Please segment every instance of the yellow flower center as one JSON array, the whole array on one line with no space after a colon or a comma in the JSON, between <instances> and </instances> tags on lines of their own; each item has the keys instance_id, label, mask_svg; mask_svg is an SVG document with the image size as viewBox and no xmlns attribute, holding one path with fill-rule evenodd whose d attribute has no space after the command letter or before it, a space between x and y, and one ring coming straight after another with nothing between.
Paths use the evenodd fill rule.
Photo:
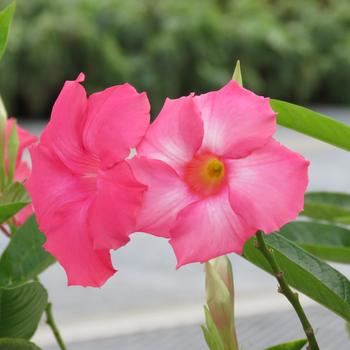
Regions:
<instances>
[{"instance_id":1,"label":"yellow flower center","mask_svg":"<svg viewBox=\"0 0 350 350\"><path fill-rule=\"evenodd\" d=\"M217 157L213 155L207 154L203 154L194 157L187 165L185 172L185 181L193 192L202 196L206 197L218 193L221 189L224 183L225 177L225 166L223 162Z\"/></svg>"},{"instance_id":2,"label":"yellow flower center","mask_svg":"<svg viewBox=\"0 0 350 350\"><path fill-rule=\"evenodd\" d=\"M204 169L206 177L207 175L208 180L216 180L221 179L224 175L224 164L219 160L214 158L214 159L208 161Z\"/></svg>"}]
</instances>

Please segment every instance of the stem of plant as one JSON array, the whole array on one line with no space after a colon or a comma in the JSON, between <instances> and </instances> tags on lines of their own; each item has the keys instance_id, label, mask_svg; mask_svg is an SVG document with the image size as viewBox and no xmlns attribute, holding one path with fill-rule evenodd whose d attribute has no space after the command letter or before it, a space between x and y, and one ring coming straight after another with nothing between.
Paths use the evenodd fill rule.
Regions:
<instances>
[{"instance_id":1,"label":"stem of plant","mask_svg":"<svg viewBox=\"0 0 350 350\"><path fill-rule=\"evenodd\" d=\"M52 305L49 301L46 306L45 311L47 319L46 322L49 326L50 327L59 346L61 350L67 350L67 348L60 334L53 317L52 312Z\"/></svg>"},{"instance_id":2,"label":"stem of plant","mask_svg":"<svg viewBox=\"0 0 350 350\"><path fill-rule=\"evenodd\" d=\"M266 259L269 263L275 276L279 283L279 287L278 291L283 294L289 301L295 310L301 323L309 343L308 348L310 350L320 350L312 327L300 303L299 298L297 293L292 290L285 279L284 274L279 265L276 259L272 249L267 246L265 242L264 234L261 230L256 233L257 243L257 247L262 253Z\"/></svg>"},{"instance_id":3,"label":"stem of plant","mask_svg":"<svg viewBox=\"0 0 350 350\"><path fill-rule=\"evenodd\" d=\"M0 230L9 238L11 237L11 233L10 232L4 225L0 225Z\"/></svg>"}]
</instances>

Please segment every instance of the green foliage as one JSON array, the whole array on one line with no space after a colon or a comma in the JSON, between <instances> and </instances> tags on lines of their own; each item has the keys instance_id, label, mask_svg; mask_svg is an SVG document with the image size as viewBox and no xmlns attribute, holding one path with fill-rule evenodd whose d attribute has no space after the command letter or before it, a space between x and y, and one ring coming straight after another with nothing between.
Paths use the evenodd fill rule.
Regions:
<instances>
[{"instance_id":1,"label":"green foliage","mask_svg":"<svg viewBox=\"0 0 350 350\"><path fill-rule=\"evenodd\" d=\"M15 3L13 2L0 12L0 60L5 50L8 38L10 27L14 13L15 9Z\"/></svg>"},{"instance_id":2,"label":"green foliage","mask_svg":"<svg viewBox=\"0 0 350 350\"><path fill-rule=\"evenodd\" d=\"M22 184L18 182L14 182L5 189L3 193L0 194L0 224L10 218L17 213L17 212L30 203L30 200L26 191L26 190Z\"/></svg>"},{"instance_id":3,"label":"green foliage","mask_svg":"<svg viewBox=\"0 0 350 350\"><path fill-rule=\"evenodd\" d=\"M273 250L277 261L282 270L289 285L290 285L317 302L331 310L346 320L350 320L350 281L343 275L326 263L307 252L291 241L279 234L270 234L265 237L266 244ZM243 255L249 261L271 274L271 268L262 254L254 245L254 237L245 244Z\"/></svg>"},{"instance_id":4,"label":"green foliage","mask_svg":"<svg viewBox=\"0 0 350 350\"><path fill-rule=\"evenodd\" d=\"M6 338L0 338L0 350L40 350L40 348L35 345L35 344L24 339Z\"/></svg>"},{"instance_id":5,"label":"green foliage","mask_svg":"<svg viewBox=\"0 0 350 350\"><path fill-rule=\"evenodd\" d=\"M44 250L42 246L45 240L44 235L39 230L34 216L32 216L14 233L11 240L0 259L0 286L18 285L26 282L34 278L42 272L49 266L55 262L55 260L49 253Z\"/></svg>"},{"instance_id":6,"label":"green foliage","mask_svg":"<svg viewBox=\"0 0 350 350\"><path fill-rule=\"evenodd\" d=\"M286 343L285 343L270 347L264 350L301 350L307 343L307 339L301 339Z\"/></svg>"},{"instance_id":7,"label":"green foliage","mask_svg":"<svg viewBox=\"0 0 350 350\"><path fill-rule=\"evenodd\" d=\"M34 333L37 327L43 312L47 304L47 293L44 287L39 282L34 282L13 288L0 288L0 337L21 338L29 339Z\"/></svg>"},{"instance_id":8,"label":"green foliage","mask_svg":"<svg viewBox=\"0 0 350 350\"><path fill-rule=\"evenodd\" d=\"M347 223L347 220L350 219L350 195L345 193L323 192L310 192L305 195L305 200L304 211L300 214L314 219L330 221L332 222Z\"/></svg>"},{"instance_id":9,"label":"green foliage","mask_svg":"<svg viewBox=\"0 0 350 350\"><path fill-rule=\"evenodd\" d=\"M350 263L350 230L346 228L333 225L315 222L295 221L297 222L292 222L286 225L280 230L280 234L297 244L309 252L323 259L343 263Z\"/></svg>"},{"instance_id":10,"label":"green foliage","mask_svg":"<svg viewBox=\"0 0 350 350\"><path fill-rule=\"evenodd\" d=\"M81 70L87 74L87 88L95 90L127 80L141 90L147 90L154 106L154 113L158 110L165 96L176 97L193 91L200 92L215 89L227 82L232 73L232 63L239 58L242 64L246 87L268 96L303 103L311 101L346 103L350 100L350 81L350 41L347 34L350 28L350 4L348 0L310 1L260 0L237 0L233 1L211 0L192 1L184 0L100 0L59 0L55 1L39 0L34 1L18 0L16 17L7 51L1 66L0 86L11 111L16 114L47 116L60 87L66 79L74 79Z\"/></svg>"},{"instance_id":11,"label":"green foliage","mask_svg":"<svg viewBox=\"0 0 350 350\"><path fill-rule=\"evenodd\" d=\"M277 118L278 124L320 140L343 149L350 151L350 127L347 125L309 109L282 101L272 99L270 102L272 108L278 113Z\"/></svg>"}]
</instances>

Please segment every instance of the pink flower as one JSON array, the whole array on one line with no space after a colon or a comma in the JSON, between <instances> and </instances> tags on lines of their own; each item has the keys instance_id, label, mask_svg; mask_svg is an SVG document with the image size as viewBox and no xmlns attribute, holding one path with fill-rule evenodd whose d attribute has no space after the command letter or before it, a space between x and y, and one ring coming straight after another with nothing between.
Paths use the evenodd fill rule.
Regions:
<instances>
[{"instance_id":1,"label":"pink flower","mask_svg":"<svg viewBox=\"0 0 350 350\"><path fill-rule=\"evenodd\" d=\"M130 154L130 148L136 146L144 135L149 123L150 108L146 93L139 93L129 84L114 86L92 95L87 98L85 90L80 84L84 79L84 75L80 74L77 80L66 82L53 108L50 121L42 134L39 144L30 149L33 169L27 184L40 228L46 235L45 249L54 255L66 271L69 285L101 286L115 271L112 265L109 250L123 246L128 242L130 233L134 230L137 214L146 187L135 180L129 165L124 159Z\"/></svg>"},{"instance_id":2,"label":"pink flower","mask_svg":"<svg viewBox=\"0 0 350 350\"><path fill-rule=\"evenodd\" d=\"M24 150L37 141L37 137L31 134L22 128L17 125L17 132L19 140L19 145L16 163L14 175L14 181L16 181L24 183L30 175L30 168L27 162L22 159ZM14 217L14 224L17 226L21 226L26 220L29 216L33 214L33 209L31 203L17 213ZM14 117L7 120L6 129L6 145L7 145L11 131L14 125L15 121ZM5 162L7 168L7 158L8 160L7 151L7 146L5 148Z\"/></svg>"},{"instance_id":3,"label":"pink flower","mask_svg":"<svg viewBox=\"0 0 350 350\"><path fill-rule=\"evenodd\" d=\"M271 137L275 130L276 120L267 98L260 97L231 81L220 90L197 96L192 95L173 100L167 99L163 108L155 122L149 128L144 139L138 147L139 156L130 161L137 179L148 186L148 190L145 194L143 206L138 216L137 229L159 236L168 237L177 257L178 266L193 262L202 262L232 252L241 253L245 242L260 229L269 234L296 217L303 207L303 197L308 181L307 173L308 163L299 155L285 148Z\"/></svg>"}]
</instances>

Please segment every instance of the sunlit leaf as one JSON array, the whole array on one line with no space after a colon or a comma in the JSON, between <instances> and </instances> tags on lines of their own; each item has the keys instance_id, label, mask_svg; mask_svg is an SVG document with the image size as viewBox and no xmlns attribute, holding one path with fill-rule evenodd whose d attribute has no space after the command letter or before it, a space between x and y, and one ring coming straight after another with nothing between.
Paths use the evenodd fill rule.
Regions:
<instances>
[{"instance_id":1,"label":"sunlit leaf","mask_svg":"<svg viewBox=\"0 0 350 350\"><path fill-rule=\"evenodd\" d=\"M281 125L325 142L340 148L350 151L350 127L345 124L314 111L300 106L279 100L271 99L270 104L274 111L278 113L277 118L277 123Z\"/></svg>"}]
</instances>

